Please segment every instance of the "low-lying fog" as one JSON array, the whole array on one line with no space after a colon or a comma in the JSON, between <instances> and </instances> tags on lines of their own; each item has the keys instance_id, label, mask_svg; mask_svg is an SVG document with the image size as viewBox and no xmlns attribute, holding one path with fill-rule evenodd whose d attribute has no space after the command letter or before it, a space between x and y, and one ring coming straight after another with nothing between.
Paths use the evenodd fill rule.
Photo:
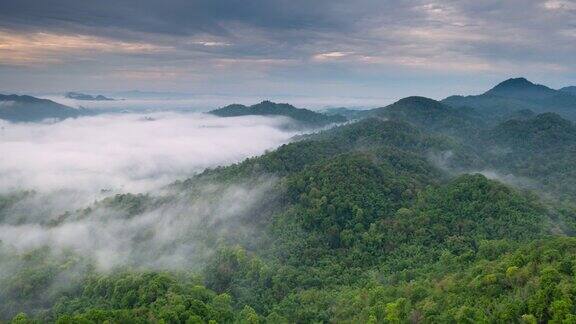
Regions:
<instances>
[{"instance_id":1,"label":"low-lying fog","mask_svg":"<svg viewBox=\"0 0 576 324\"><path fill-rule=\"evenodd\" d=\"M177 179L184 178L207 167L229 164L264 152L288 141L296 133L280 128L287 120L278 118L252 117L220 118L206 114L194 113L157 112L149 114L105 114L51 123L12 124L0 121L0 151L2 155L0 162L0 193L20 189L46 191L69 189L97 192L103 189L119 190L129 192L140 192L155 189Z\"/></svg>"},{"instance_id":2,"label":"low-lying fog","mask_svg":"<svg viewBox=\"0 0 576 324\"><path fill-rule=\"evenodd\" d=\"M275 181L271 178L264 178L249 184L206 184L194 198L182 197L133 217L128 217L116 210L98 206L86 217L74 216L74 211L80 208L93 207L94 200L120 193L150 192L153 196L162 188L176 180L182 180L207 168L234 163L249 157L258 155L289 141L297 132L288 128L289 119L251 116L245 117L223 118L201 113L164 112L148 113L104 114L55 122L14 124L0 121L0 195L34 189L35 193L7 207L3 205L0 196L0 251L24 252L47 245L55 252L70 249L95 261L99 267L106 268L126 264L165 268L191 265L203 252L198 246L198 238L191 234L198 229L198 222L219 222L227 224L218 231L227 231L229 227L237 234L241 229L228 220L240 217L267 203L264 194L269 192ZM70 217L62 218L65 211L73 212ZM11 273L0 265L0 273Z\"/></svg>"}]
</instances>

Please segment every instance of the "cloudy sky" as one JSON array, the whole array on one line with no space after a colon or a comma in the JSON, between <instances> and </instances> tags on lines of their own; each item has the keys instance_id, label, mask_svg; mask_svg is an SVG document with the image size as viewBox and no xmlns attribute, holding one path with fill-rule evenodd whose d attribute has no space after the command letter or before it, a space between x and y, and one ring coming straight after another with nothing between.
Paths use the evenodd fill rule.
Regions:
<instances>
[{"instance_id":1,"label":"cloudy sky","mask_svg":"<svg viewBox=\"0 0 576 324\"><path fill-rule=\"evenodd\" d=\"M0 92L117 91L133 89L182 92L207 95L251 96L263 98L286 97L350 98L385 100L416 94L438 98L455 93L477 93L508 77L525 76L534 81L555 87L576 84L576 0L466 0L460 1L314 0L109 0L89 1L67 0L1 0L0 5Z\"/></svg>"}]
</instances>

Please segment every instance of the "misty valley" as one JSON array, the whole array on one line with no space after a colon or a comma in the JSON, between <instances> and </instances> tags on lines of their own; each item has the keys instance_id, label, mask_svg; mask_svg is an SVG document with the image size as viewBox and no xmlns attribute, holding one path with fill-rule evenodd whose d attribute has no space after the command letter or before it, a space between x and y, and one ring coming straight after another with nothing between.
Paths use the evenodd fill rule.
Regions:
<instances>
[{"instance_id":1,"label":"misty valley","mask_svg":"<svg viewBox=\"0 0 576 324\"><path fill-rule=\"evenodd\" d=\"M206 112L160 109L145 111L125 108L129 101L104 96L70 92L61 101L22 95L0 95L0 322L13 323L478 323L576 323L576 95L570 86L559 90L518 78L504 81L479 96L451 96L439 101L424 97L406 97L386 106L370 109L337 108L320 111L267 101L249 105L234 104ZM90 101L116 108L69 107L66 100Z\"/></svg>"}]
</instances>

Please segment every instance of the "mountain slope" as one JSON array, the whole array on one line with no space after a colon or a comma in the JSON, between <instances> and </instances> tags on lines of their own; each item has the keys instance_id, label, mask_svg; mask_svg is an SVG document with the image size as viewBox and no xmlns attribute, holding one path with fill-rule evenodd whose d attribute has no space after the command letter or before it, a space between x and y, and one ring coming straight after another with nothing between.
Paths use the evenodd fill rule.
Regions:
<instances>
[{"instance_id":1,"label":"mountain slope","mask_svg":"<svg viewBox=\"0 0 576 324\"><path fill-rule=\"evenodd\" d=\"M95 220L102 217L139 221L157 213L168 218L169 205L181 212L176 223L181 226L196 213L222 203L222 192L235 188L234 203L220 208L244 211L232 217L207 214L192 229L181 228L187 234L154 254L150 251L166 233L143 225L133 237L126 233L126 242L153 261L174 249L180 251L184 242L202 252L205 263L198 262L199 273L121 268L98 274L90 264L82 268L81 259L73 254L55 254L47 248L15 256L14 250L0 248L0 261L24 260L24 266L0 278L0 299L11 301L0 305L0 320L26 310L40 322L144 322L148 320L171 322L278 323L377 323L570 322L576 313L573 307L576 257L576 237L576 217L576 208L477 174L459 174L430 157L448 151L453 159L469 159L460 143L478 137L478 151L487 156L486 168L500 168L516 173L527 174L523 166L513 161L523 161L529 170L561 160L576 161L569 150L576 136L573 124L554 114L520 114L521 119L481 127L480 133L458 131L446 137L440 128L458 122L469 123L477 115L426 98L412 97L375 111L376 116L309 135L261 155L230 166L214 168L172 185L166 196L140 195L117 195L80 210L64 214L56 220L64 224L71 219ZM235 208L243 204L245 196L237 194L238 186L249 186L264 178L274 181L259 197L257 208ZM565 166L557 167L556 174L576 180L576 175ZM69 279L64 292L54 292L53 287L64 278ZM493 146L504 146L508 149L492 153ZM41 312L27 307L40 302ZM65 277L66 269L73 269L73 276ZM20 198L12 197L5 206ZM17 319L25 323L23 313ZM200 201L201 208L191 208Z\"/></svg>"},{"instance_id":2,"label":"mountain slope","mask_svg":"<svg viewBox=\"0 0 576 324\"><path fill-rule=\"evenodd\" d=\"M322 126L334 123L346 122L346 118L339 115L326 115L306 109L297 108L288 104L281 104L268 101L265 101L251 106L247 106L236 104L231 105L208 112L221 117L228 117L254 115L265 116L283 116L291 118L296 121L309 126Z\"/></svg>"},{"instance_id":3,"label":"mountain slope","mask_svg":"<svg viewBox=\"0 0 576 324\"><path fill-rule=\"evenodd\" d=\"M339 115L344 117L348 119L349 120L355 120L363 118L368 116L369 114L369 110L367 109L354 109L343 107L339 107L335 108L329 108L322 111L322 113L326 114L327 115Z\"/></svg>"},{"instance_id":4,"label":"mountain slope","mask_svg":"<svg viewBox=\"0 0 576 324\"><path fill-rule=\"evenodd\" d=\"M421 129L434 132L439 132L445 134L454 135L463 132L474 132L485 123L474 111L468 108L455 108L432 99L421 97L406 97L388 106L371 110L370 114L377 116L394 120L401 120L409 123Z\"/></svg>"},{"instance_id":5,"label":"mountain slope","mask_svg":"<svg viewBox=\"0 0 576 324\"><path fill-rule=\"evenodd\" d=\"M571 122L554 113L545 113L523 120L513 119L505 122L499 125L490 131L491 140L498 144L512 146L516 149L524 149L531 150L535 149L542 150L547 150L576 144L576 126Z\"/></svg>"},{"instance_id":6,"label":"mountain slope","mask_svg":"<svg viewBox=\"0 0 576 324\"><path fill-rule=\"evenodd\" d=\"M509 98L514 98L524 100L538 100L552 97L558 95L558 91L543 85L533 83L524 78L511 78L500 83L491 89L484 93L484 95L491 96L497 96Z\"/></svg>"},{"instance_id":7,"label":"mountain slope","mask_svg":"<svg viewBox=\"0 0 576 324\"><path fill-rule=\"evenodd\" d=\"M0 95L0 119L2 119L14 122L31 122L40 121L44 119L58 119L73 118L87 113L85 110L72 108L52 101L47 99L41 99L30 96L22 95Z\"/></svg>"},{"instance_id":8,"label":"mountain slope","mask_svg":"<svg viewBox=\"0 0 576 324\"><path fill-rule=\"evenodd\" d=\"M489 168L500 170L506 174L513 174L518 177L537 182L541 190L560 198L571 199L576 192L576 125L554 113L544 113L531 118L510 120L503 123L485 132L478 142L478 146L483 148L486 159L489 163Z\"/></svg>"},{"instance_id":9,"label":"mountain slope","mask_svg":"<svg viewBox=\"0 0 576 324\"><path fill-rule=\"evenodd\" d=\"M441 101L444 103L456 107L468 107L477 108L478 112L483 113L487 116L494 115L499 116L523 109L528 109L538 112L554 112L571 119L576 119L576 96L564 91L555 90L545 86L532 83L524 78L516 78L504 81L494 87L483 94L471 96L451 96Z\"/></svg>"},{"instance_id":10,"label":"mountain slope","mask_svg":"<svg viewBox=\"0 0 576 324\"><path fill-rule=\"evenodd\" d=\"M565 87L558 90L565 92L575 95L576 95L576 86L569 86Z\"/></svg>"}]
</instances>

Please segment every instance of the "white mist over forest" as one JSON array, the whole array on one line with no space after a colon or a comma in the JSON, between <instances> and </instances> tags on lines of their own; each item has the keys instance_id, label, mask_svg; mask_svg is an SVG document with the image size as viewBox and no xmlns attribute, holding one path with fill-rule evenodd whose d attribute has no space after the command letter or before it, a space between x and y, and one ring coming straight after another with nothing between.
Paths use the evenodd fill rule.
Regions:
<instances>
[{"instance_id":1,"label":"white mist over forest","mask_svg":"<svg viewBox=\"0 0 576 324\"><path fill-rule=\"evenodd\" d=\"M248 157L258 155L287 141L297 133L281 128L288 120L255 116L247 117L221 118L199 113L156 112L147 114L105 114L56 122L11 124L7 122L0 122L0 150L3 154L0 164L0 191L25 190L51 191L56 190L110 191L141 192L156 189L175 180L185 178L206 168L233 163Z\"/></svg>"},{"instance_id":2,"label":"white mist over forest","mask_svg":"<svg viewBox=\"0 0 576 324\"><path fill-rule=\"evenodd\" d=\"M105 198L126 193L133 194L162 195L173 181L184 180L208 168L231 164L265 152L287 142L299 132L290 129L291 121L285 118L254 116L222 118L202 113L182 113L165 111L147 113L115 113L38 123L12 123L0 121L0 150L3 154L0 160L0 193L8 196L28 191L16 203L4 208L0 230L0 248L8 248L22 253L47 246L57 255L70 250L88 259L102 270L124 265L162 269L198 266L199 260L213 251L203 246L200 237L190 234L199 231L200 222L204 226L219 222L225 224L217 230L223 235L231 229L236 233L250 229L227 224L266 201L264 196L275 183L273 178L262 179L249 184L236 184L204 183L195 197L171 196L171 201L135 217L127 217L126 212L93 203Z\"/></svg>"}]
</instances>

